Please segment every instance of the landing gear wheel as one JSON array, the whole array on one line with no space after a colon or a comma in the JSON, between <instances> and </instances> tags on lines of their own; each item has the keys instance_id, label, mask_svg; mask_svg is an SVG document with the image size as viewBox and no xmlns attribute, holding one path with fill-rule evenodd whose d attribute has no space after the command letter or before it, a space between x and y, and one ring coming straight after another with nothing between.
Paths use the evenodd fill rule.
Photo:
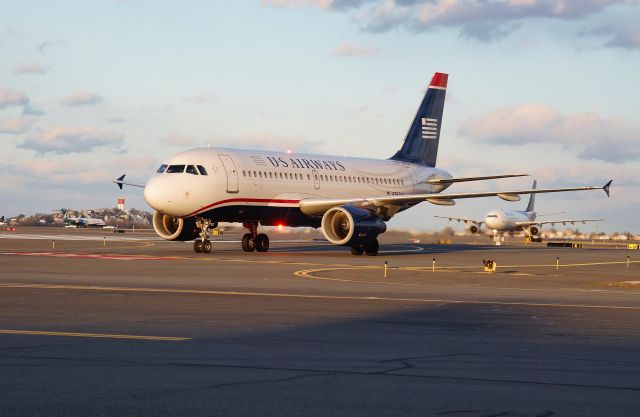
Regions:
<instances>
[{"instance_id":1,"label":"landing gear wheel","mask_svg":"<svg viewBox=\"0 0 640 417\"><path fill-rule=\"evenodd\" d=\"M363 245L364 251L368 256L375 256L378 254L379 250L379 244L377 239L368 242Z\"/></svg>"},{"instance_id":2,"label":"landing gear wheel","mask_svg":"<svg viewBox=\"0 0 640 417\"><path fill-rule=\"evenodd\" d=\"M243 251L248 252L253 252L256 246L256 243L251 233L247 233L243 235L242 242L242 247Z\"/></svg>"},{"instance_id":3,"label":"landing gear wheel","mask_svg":"<svg viewBox=\"0 0 640 417\"><path fill-rule=\"evenodd\" d=\"M194 252L198 253L202 253L203 249L203 243L201 240L197 240L195 241L193 246Z\"/></svg>"},{"instance_id":4,"label":"landing gear wheel","mask_svg":"<svg viewBox=\"0 0 640 417\"><path fill-rule=\"evenodd\" d=\"M208 240L204 240L202 243L202 252L205 253L210 253L212 249L212 245L210 241Z\"/></svg>"},{"instance_id":5,"label":"landing gear wheel","mask_svg":"<svg viewBox=\"0 0 640 417\"><path fill-rule=\"evenodd\" d=\"M261 233L256 236L255 241L255 247L258 252L267 252L269 248L269 239L267 235L263 233Z\"/></svg>"},{"instance_id":6,"label":"landing gear wheel","mask_svg":"<svg viewBox=\"0 0 640 417\"><path fill-rule=\"evenodd\" d=\"M350 249L352 255L358 256L363 255L364 251L363 247L361 246L352 246Z\"/></svg>"}]
</instances>

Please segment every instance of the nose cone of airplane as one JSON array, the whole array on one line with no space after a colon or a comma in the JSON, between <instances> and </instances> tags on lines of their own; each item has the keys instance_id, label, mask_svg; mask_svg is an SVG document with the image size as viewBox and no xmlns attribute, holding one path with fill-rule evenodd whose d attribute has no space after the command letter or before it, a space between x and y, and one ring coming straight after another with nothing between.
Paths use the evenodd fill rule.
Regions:
<instances>
[{"instance_id":1,"label":"nose cone of airplane","mask_svg":"<svg viewBox=\"0 0 640 417\"><path fill-rule=\"evenodd\" d=\"M159 212L166 212L171 202L171 198L168 187L162 185L162 180L158 177L153 177L146 183L144 191L144 198L148 205Z\"/></svg>"},{"instance_id":2,"label":"nose cone of airplane","mask_svg":"<svg viewBox=\"0 0 640 417\"><path fill-rule=\"evenodd\" d=\"M504 217L503 212L495 210L497 211L492 211L486 214L485 218L485 222L488 228L493 229L497 229L497 230L501 229L504 225L503 226L504 221Z\"/></svg>"}]
</instances>

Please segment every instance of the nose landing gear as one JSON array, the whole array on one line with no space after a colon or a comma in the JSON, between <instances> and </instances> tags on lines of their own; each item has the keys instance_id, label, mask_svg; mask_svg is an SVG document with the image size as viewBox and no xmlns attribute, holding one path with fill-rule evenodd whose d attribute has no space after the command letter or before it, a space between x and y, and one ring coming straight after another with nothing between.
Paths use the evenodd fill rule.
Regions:
<instances>
[{"instance_id":1,"label":"nose landing gear","mask_svg":"<svg viewBox=\"0 0 640 417\"><path fill-rule=\"evenodd\" d=\"M248 252L252 252L255 250L259 252L267 252L269 248L269 239L267 235L263 233L257 233L257 223L244 223L243 226L249 229L249 233L244 234L242 240L242 247L243 251Z\"/></svg>"},{"instance_id":2,"label":"nose landing gear","mask_svg":"<svg viewBox=\"0 0 640 417\"><path fill-rule=\"evenodd\" d=\"M212 245L210 240L208 239L209 235L209 230L212 225L212 220L205 218L197 218L195 223L197 228L200 229L199 237L194 242L193 248L195 253L210 253L212 249ZM217 227L217 223L213 223L213 227Z\"/></svg>"}]
</instances>

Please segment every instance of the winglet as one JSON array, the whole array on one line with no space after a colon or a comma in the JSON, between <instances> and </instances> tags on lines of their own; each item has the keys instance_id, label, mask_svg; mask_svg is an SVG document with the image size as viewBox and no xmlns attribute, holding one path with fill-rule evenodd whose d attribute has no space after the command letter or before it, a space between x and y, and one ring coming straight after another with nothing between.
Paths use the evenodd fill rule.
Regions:
<instances>
[{"instance_id":1,"label":"winglet","mask_svg":"<svg viewBox=\"0 0 640 417\"><path fill-rule=\"evenodd\" d=\"M610 180L604 187L603 185L603 189L608 197L610 197L610 186L612 182L612 180Z\"/></svg>"},{"instance_id":2,"label":"winglet","mask_svg":"<svg viewBox=\"0 0 640 417\"><path fill-rule=\"evenodd\" d=\"M114 181L122 191L123 188L123 185L124 179L126 175L127 174L124 174L118 178Z\"/></svg>"}]
</instances>

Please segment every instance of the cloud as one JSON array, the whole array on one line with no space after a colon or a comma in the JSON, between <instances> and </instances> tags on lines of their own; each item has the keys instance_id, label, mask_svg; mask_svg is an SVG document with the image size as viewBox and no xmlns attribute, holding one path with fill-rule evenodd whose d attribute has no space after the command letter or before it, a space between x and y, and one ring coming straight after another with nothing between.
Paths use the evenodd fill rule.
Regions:
<instances>
[{"instance_id":1,"label":"cloud","mask_svg":"<svg viewBox=\"0 0 640 417\"><path fill-rule=\"evenodd\" d=\"M191 96L183 98L182 102L193 104L205 104L210 103L218 99L218 97L214 95L210 94L201 94L199 95Z\"/></svg>"},{"instance_id":2,"label":"cloud","mask_svg":"<svg viewBox=\"0 0 640 417\"><path fill-rule=\"evenodd\" d=\"M13 74L16 75L31 75L44 74L48 72L48 68L36 63L32 63L28 64L19 64L14 67Z\"/></svg>"},{"instance_id":3,"label":"cloud","mask_svg":"<svg viewBox=\"0 0 640 417\"><path fill-rule=\"evenodd\" d=\"M197 139L189 135L174 132L167 135L159 139L160 143L171 146L191 146L197 144Z\"/></svg>"},{"instance_id":4,"label":"cloud","mask_svg":"<svg viewBox=\"0 0 640 417\"><path fill-rule=\"evenodd\" d=\"M115 131L92 128L65 128L57 127L55 128L49 128L43 131L34 131L28 134L23 142L17 145L20 148L34 150L41 154L48 153L64 154L75 153L85 153L90 152L99 147L109 147L118 149L122 146L124 135Z\"/></svg>"},{"instance_id":5,"label":"cloud","mask_svg":"<svg viewBox=\"0 0 640 417\"><path fill-rule=\"evenodd\" d=\"M127 122L127 119L122 117L110 117L106 119L107 122L115 124L119 124Z\"/></svg>"},{"instance_id":6,"label":"cloud","mask_svg":"<svg viewBox=\"0 0 640 417\"><path fill-rule=\"evenodd\" d=\"M13 106L27 106L29 103L29 97L23 92L7 88L0 84L0 109Z\"/></svg>"},{"instance_id":7,"label":"cloud","mask_svg":"<svg viewBox=\"0 0 640 417\"><path fill-rule=\"evenodd\" d=\"M172 106L170 105L166 105L162 106L143 106L138 110L141 112L168 112L172 110Z\"/></svg>"},{"instance_id":8,"label":"cloud","mask_svg":"<svg viewBox=\"0 0 640 417\"><path fill-rule=\"evenodd\" d=\"M621 5L637 5L639 0L354 0L350 1L328 0L262 0L264 5L283 8L309 6L335 11L351 11L353 20L357 22L366 30L374 32L382 32L400 28L420 32L443 28L457 29L462 36L486 41L506 36L517 28L525 21L533 19L576 20L598 13L612 6Z\"/></svg>"},{"instance_id":9,"label":"cloud","mask_svg":"<svg viewBox=\"0 0 640 417\"><path fill-rule=\"evenodd\" d=\"M231 138L213 138L207 142L213 146L224 146L246 148L254 149L275 150L283 151L288 150L296 152L307 152L312 151L322 144L321 142L316 142L308 140L305 136L301 135L286 136L265 132L257 132L244 134Z\"/></svg>"},{"instance_id":10,"label":"cloud","mask_svg":"<svg viewBox=\"0 0 640 417\"><path fill-rule=\"evenodd\" d=\"M332 55L336 57L342 58L349 57L355 57L370 56L375 55L380 51L376 48L368 47L361 47L346 43L341 45L340 45L333 51Z\"/></svg>"},{"instance_id":11,"label":"cloud","mask_svg":"<svg viewBox=\"0 0 640 417\"><path fill-rule=\"evenodd\" d=\"M592 112L569 114L563 114L546 105L533 104L527 105L501 108L465 123L459 130L460 134L493 144L517 146L526 144L553 143L577 150L577 158L599 160L609 162L624 162L640 160L640 126L629 126L623 119L603 118Z\"/></svg>"},{"instance_id":12,"label":"cloud","mask_svg":"<svg viewBox=\"0 0 640 417\"><path fill-rule=\"evenodd\" d=\"M31 129L31 127L35 124L36 120L34 117L28 116L21 116L11 119L0 119L0 133L17 135L22 134Z\"/></svg>"},{"instance_id":13,"label":"cloud","mask_svg":"<svg viewBox=\"0 0 640 417\"><path fill-rule=\"evenodd\" d=\"M99 104L103 102L103 98L96 94L85 92L79 92L69 96L64 98L65 99L60 100L60 105L68 107L87 106L91 106Z\"/></svg>"},{"instance_id":14,"label":"cloud","mask_svg":"<svg viewBox=\"0 0 640 417\"><path fill-rule=\"evenodd\" d=\"M612 24L602 26L591 31L590 34L598 36L602 36L607 39L603 46L608 47L616 47L628 49L635 49L640 48L640 28L636 22L629 24L623 24L619 22Z\"/></svg>"},{"instance_id":15,"label":"cloud","mask_svg":"<svg viewBox=\"0 0 640 417\"><path fill-rule=\"evenodd\" d=\"M32 103L28 104L23 107L22 115L25 116L43 116L47 113L46 112Z\"/></svg>"}]
</instances>

